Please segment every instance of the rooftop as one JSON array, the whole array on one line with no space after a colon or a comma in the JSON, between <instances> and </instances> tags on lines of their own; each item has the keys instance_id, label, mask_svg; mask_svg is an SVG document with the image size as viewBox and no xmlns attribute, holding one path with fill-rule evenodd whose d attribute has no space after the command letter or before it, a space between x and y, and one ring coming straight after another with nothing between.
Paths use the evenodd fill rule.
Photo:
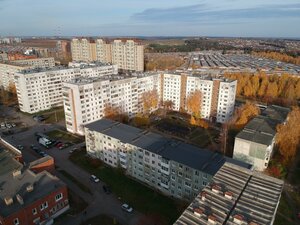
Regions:
<instances>
[{"instance_id":1,"label":"rooftop","mask_svg":"<svg viewBox=\"0 0 300 225\"><path fill-rule=\"evenodd\" d=\"M55 177L46 171L36 174L31 171L27 169L23 171L19 170L21 174L13 174L18 172L16 171L0 175L0 180L2 181L0 184L0 216L6 217L19 210L48 195L61 187L66 185L56 177ZM11 204L7 205L5 201L10 199L12 200Z\"/></svg>"},{"instance_id":2,"label":"rooftop","mask_svg":"<svg viewBox=\"0 0 300 225\"><path fill-rule=\"evenodd\" d=\"M120 123L106 119L102 119L84 126L91 131L95 131L117 139L124 143L128 143L138 147L160 155L164 158L175 161L190 167L207 173L213 175L219 170L226 161L228 161L246 168L252 167L248 164L222 156L221 154L204 149L169 138L167 138L161 135Z\"/></svg>"},{"instance_id":3,"label":"rooftop","mask_svg":"<svg viewBox=\"0 0 300 225\"><path fill-rule=\"evenodd\" d=\"M208 221L215 221L215 224L226 224L230 225L239 224L250 224L252 221L254 224L267 225L272 223L278 206L283 186L283 181L279 180L257 172L228 163L225 163L215 175L212 180L193 201L174 224L175 225L205 225L209 223Z\"/></svg>"},{"instance_id":4,"label":"rooftop","mask_svg":"<svg viewBox=\"0 0 300 225\"><path fill-rule=\"evenodd\" d=\"M270 106L268 106L261 114L252 119L236 137L242 139L261 144L266 145L270 145L276 133L276 126L279 124L284 122L290 110L287 108L282 107L274 105Z\"/></svg>"}]
</instances>

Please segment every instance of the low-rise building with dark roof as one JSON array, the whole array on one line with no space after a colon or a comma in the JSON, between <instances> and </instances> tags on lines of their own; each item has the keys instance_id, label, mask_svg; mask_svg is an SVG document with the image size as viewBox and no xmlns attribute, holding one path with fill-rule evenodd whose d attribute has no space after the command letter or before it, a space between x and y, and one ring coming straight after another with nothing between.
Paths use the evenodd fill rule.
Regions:
<instances>
[{"instance_id":1,"label":"low-rise building with dark roof","mask_svg":"<svg viewBox=\"0 0 300 225\"><path fill-rule=\"evenodd\" d=\"M199 192L206 185L227 160L233 163L250 169L251 165L228 158L216 152L212 152L208 150L199 148L195 146L151 132L106 119L102 119L85 126L85 132L87 151L90 156L100 159L107 164L113 167L120 167L126 170L127 174L155 188L168 195L187 200L193 199Z\"/></svg>"},{"instance_id":2,"label":"low-rise building with dark roof","mask_svg":"<svg viewBox=\"0 0 300 225\"><path fill-rule=\"evenodd\" d=\"M18 225L24 224L28 225L43 224L52 224L54 219L69 209L68 195L66 184L56 177L45 171L40 172L37 174L26 167L15 159L13 154L6 150L2 149L0 152L0 225Z\"/></svg>"},{"instance_id":3,"label":"low-rise building with dark roof","mask_svg":"<svg viewBox=\"0 0 300 225\"><path fill-rule=\"evenodd\" d=\"M238 133L235 139L233 158L252 164L254 167L254 169L261 171L267 168L270 160L273 154L273 149L275 142L276 133L276 129L277 125L283 123L286 119L290 110L287 108L273 105L267 107L262 113L254 118L246 125L242 131Z\"/></svg>"},{"instance_id":4,"label":"low-rise building with dark roof","mask_svg":"<svg viewBox=\"0 0 300 225\"><path fill-rule=\"evenodd\" d=\"M174 224L175 225L205 225L209 224L216 225L233 225L237 224L244 225L272 225L274 221L276 213L279 203L283 186L283 181L271 177L230 163L226 162L214 176L211 181L193 201Z\"/></svg>"}]
</instances>

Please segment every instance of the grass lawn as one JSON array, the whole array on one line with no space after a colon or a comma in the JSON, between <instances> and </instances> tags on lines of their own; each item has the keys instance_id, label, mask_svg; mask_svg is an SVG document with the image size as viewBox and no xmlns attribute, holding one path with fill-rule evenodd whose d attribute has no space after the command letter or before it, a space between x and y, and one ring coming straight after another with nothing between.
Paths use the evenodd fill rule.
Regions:
<instances>
[{"instance_id":1,"label":"grass lawn","mask_svg":"<svg viewBox=\"0 0 300 225\"><path fill-rule=\"evenodd\" d=\"M91 190L85 185L80 182L73 176L64 170L58 170L61 174L70 180L78 186L82 191L92 194Z\"/></svg>"},{"instance_id":2,"label":"grass lawn","mask_svg":"<svg viewBox=\"0 0 300 225\"><path fill-rule=\"evenodd\" d=\"M97 216L93 218L89 219L86 221L82 223L80 224L82 225L101 225L99 224L104 225L122 225L113 218L112 218L108 216L104 215L99 215L101 216Z\"/></svg>"},{"instance_id":3,"label":"grass lawn","mask_svg":"<svg viewBox=\"0 0 300 225\"><path fill-rule=\"evenodd\" d=\"M60 110L57 110L53 112L45 114L45 116L48 118L44 121L47 123L54 123L64 120L65 118L64 110L58 109Z\"/></svg>"},{"instance_id":4,"label":"grass lawn","mask_svg":"<svg viewBox=\"0 0 300 225\"><path fill-rule=\"evenodd\" d=\"M70 211L69 209L68 214L75 215L83 211L88 205L81 197L77 195L72 191L69 188L68 190L69 197Z\"/></svg>"},{"instance_id":5,"label":"grass lawn","mask_svg":"<svg viewBox=\"0 0 300 225\"><path fill-rule=\"evenodd\" d=\"M98 164L98 167L93 167L93 163L85 156L85 152L82 151L73 153L70 157L71 161L72 161L91 173L97 176L106 183L111 186L113 192L125 202L129 203L131 205L136 209L141 212L147 214L157 214L162 216L165 221L169 224L173 224L182 212L185 209L186 205L179 201L174 200L165 196L126 176L125 176L121 170L115 169Z\"/></svg>"},{"instance_id":6,"label":"grass lawn","mask_svg":"<svg viewBox=\"0 0 300 225\"><path fill-rule=\"evenodd\" d=\"M64 142L80 143L85 140L82 138L84 137L79 137L64 131L58 130L52 130L54 131L47 132L46 135L53 139L58 139Z\"/></svg>"},{"instance_id":7,"label":"grass lawn","mask_svg":"<svg viewBox=\"0 0 300 225\"><path fill-rule=\"evenodd\" d=\"M194 144L200 147L204 148L211 144L214 139L215 138L219 136L219 132L216 130L209 128L210 129L206 129L198 127L192 131L190 135L188 135L188 139Z\"/></svg>"},{"instance_id":8,"label":"grass lawn","mask_svg":"<svg viewBox=\"0 0 300 225\"><path fill-rule=\"evenodd\" d=\"M286 219L288 218L292 219L294 215L291 207L288 203L288 202L284 193L283 192L280 201L280 203L278 208L275 220L274 225L282 225L291 224L289 223L291 222Z\"/></svg>"}]
</instances>

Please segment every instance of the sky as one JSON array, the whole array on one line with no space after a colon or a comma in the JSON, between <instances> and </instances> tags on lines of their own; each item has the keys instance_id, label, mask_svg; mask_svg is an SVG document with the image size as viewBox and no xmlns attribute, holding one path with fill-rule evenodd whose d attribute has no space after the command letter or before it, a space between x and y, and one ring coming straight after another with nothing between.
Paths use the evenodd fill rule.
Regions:
<instances>
[{"instance_id":1,"label":"sky","mask_svg":"<svg viewBox=\"0 0 300 225\"><path fill-rule=\"evenodd\" d=\"M0 0L0 36L216 36L239 37L285 37L300 38L300 0L200 0L95 0Z\"/></svg>"}]
</instances>

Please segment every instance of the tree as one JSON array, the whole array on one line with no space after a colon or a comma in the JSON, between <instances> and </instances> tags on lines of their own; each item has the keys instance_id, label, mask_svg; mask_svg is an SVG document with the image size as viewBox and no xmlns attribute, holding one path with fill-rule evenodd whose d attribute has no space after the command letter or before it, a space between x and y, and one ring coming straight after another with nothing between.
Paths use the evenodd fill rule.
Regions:
<instances>
[{"instance_id":1,"label":"tree","mask_svg":"<svg viewBox=\"0 0 300 225\"><path fill-rule=\"evenodd\" d=\"M190 94L187 98L186 103L187 101L187 110L193 115L197 117L200 117L201 105L202 98L202 94L198 89L197 91L190 93Z\"/></svg>"},{"instance_id":2,"label":"tree","mask_svg":"<svg viewBox=\"0 0 300 225\"><path fill-rule=\"evenodd\" d=\"M149 91L145 92L142 94L142 98L144 113L148 113L152 109L156 109L158 105L158 94L156 89Z\"/></svg>"},{"instance_id":3,"label":"tree","mask_svg":"<svg viewBox=\"0 0 300 225\"><path fill-rule=\"evenodd\" d=\"M286 122L277 126L276 143L279 149L280 154L282 155L284 159L284 163L286 164L290 163L295 156L297 152L297 148L300 142L300 108L298 107L294 107L290 113L288 114L288 118Z\"/></svg>"},{"instance_id":4,"label":"tree","mask_svg":"<svg viewBox=\"0 0 300 225\"><path fill-rule=\"evenodd\" d=\"M120 114L120 109L117 107L112 106L110 103L106 103L104 107L104 117L106 118L115 120Z\"/></svg>"},{"instance_id":5,"label":"tree","mask_svg":"<svg viewBox=\"0 0 300 225\"><path fill-rule=\"evenodd\" d=\"M172 110L174 106L174 102L171 100L166 100L168 101L164 101L163 104L164 108L168 110Z\"/></svg>"},{"instance_id":6,"label":"tree","mask_svg":"<svg viewBox=\"0 0 300 225\"><path fill-rule=\"evenodd\" d=\"M166 225L168 224L162 216L155 214L146 214L148 215L144 215L140 217L137 223L137 225Z\"/></svg>"},{"instance_id":7,"label":"tree","mask_svg":"<svg viewBox=\"0 0 300 225\"><path fill-rule=\"evenodd\" d=\"M276 82L272 82L267 85L266 94L267 97L275 98L278 97L278 87Z\"/></svg>"},{"instance_id":8,"label":"tree","mask_svg":"<svg viewBox=\"0 0 300 225\"><path fill-rule=\"evenodd\" d=\"M234 116L236 119L237 120L233 122L234 126L238 127L236 128L241 128L245 126L248 122L249 120L258 115L259 115L260 111L260 109L254 104L249 102L245 102L247 103L243 105L235 112L236 115Z\"/></svg>"},{"instance_id":9,"label":"tree","mask_svg":"<svg viewBox=\"0 0 300 225\"><path fill-rule=\"evenodd\" d=\"M134 117L133 121L134 123L137 127L141 127L148 126L150 124L150 120L148 116L145 116L139 113Z\"/></svg>"}]
</instances>

